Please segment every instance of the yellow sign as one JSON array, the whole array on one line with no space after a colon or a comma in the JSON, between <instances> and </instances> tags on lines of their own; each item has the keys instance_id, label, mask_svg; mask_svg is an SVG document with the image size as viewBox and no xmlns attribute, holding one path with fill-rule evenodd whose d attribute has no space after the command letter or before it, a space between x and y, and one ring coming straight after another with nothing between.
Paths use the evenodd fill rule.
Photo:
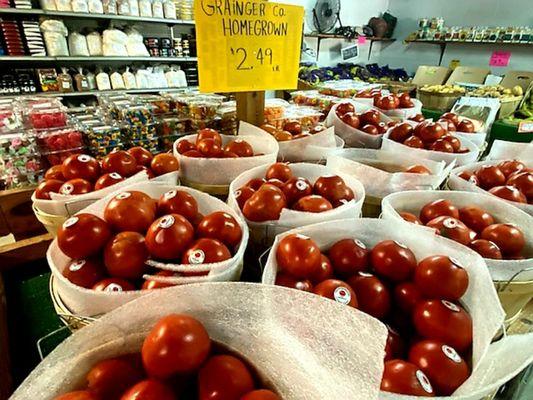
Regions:
<instances>
[{"instance_id":1,"label":"yellow sign","mask_svg":"<svg viewBox=\"0 0 533 400\"><path fill-rule=\"evenodd\" d=\"M200 91L205 92L237 92L262 90L293 89L297 88L297 80L300 57L304 11L304 7L257 0L195 0L195 14Z\"/></svg>"}]
</instances>

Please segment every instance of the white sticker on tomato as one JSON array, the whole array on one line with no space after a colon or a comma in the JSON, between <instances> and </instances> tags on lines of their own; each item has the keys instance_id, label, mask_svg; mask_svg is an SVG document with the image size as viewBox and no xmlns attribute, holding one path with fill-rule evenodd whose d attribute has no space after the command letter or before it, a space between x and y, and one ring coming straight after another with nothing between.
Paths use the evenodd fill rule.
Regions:
<instances>
[{"instance_id":1,"label":"white sticker on tomato","mask_svg":"<svg viewBox=\"0 0 533 400\"><path fill-rule=\"evenodd\" d=\"M108 284L104 290L106 292L122 292L123 290L123 289L119 284L115 283L110 283L109 286Z\"/></svg>"},{"instance_id":2,"label":"white sticker on tomato","mask_svg":"<svg viewBox=\"0 0 533 400\"><path fill-rule=\"evenodd\" d=\"M358 272L358 275L364 277L373 277L373 275L369 273L365 272L360 272L362 271Z\"/></svg>"},{"instance_id":3,"label":"white sticker on tomato","mask_svg":"<svg viewBox=\"0 0 533 400\"><path fill-rule=\"evenodd\" d=\"M456 220L452 218L446 218L443 222L443 226L449 229L453 229L458 227L458 224Z\"/></svg>"},{"instance_id":4,"label":"white sticker on tomato","mask_svg":"<svg viewBox=\"0 0 533 400\"><path fill-rule=\"evenodd\" d=\"M123 192L114 197L116 198L114 199L121 200L126 199L130 197L131 195L131 193L129 192Z\"/></svg>"},{"instance_id":5,"label":"white sticker on tomato","mask_svg":"<svg viewBox=\"0 0 533 400\"><path fill-rule=\"evenodd\" d=\"M176 190L170 190L164 194L164 199L167 200L174 198L176 196L177 192Z\"/></svg>"},{"instance_id":6,"label":"white sticker on tomato","mask_svg":"<svg viewBox=\"0 0 533 400\"><path fill-rule=\"evenodd\" d=\"M429 380L425 374L420 370L417 370L415 374L419 382L424 390L428 393L433 393L433 389L431 384Z\"/></svg>"},{"instance_id":7,"label":"white sticker on tomato","mask_svg":"<svg viewBox=\"0 0 533 400\"><path fill-rule=\"evenodd\" d=\"M462 265L460 261L459 262L456 258L450 257L449 256L450 261L456 266L459 268L464 269L464 266Z\"/></svg>"},{"instance_id":8,"label":"white sticker on tomato","mask_svg":"<svg viewBox=\"0 0 533 400\"><path fill-rule=\"evenodd\" d=\"M170 227L174 224L175 220L175 218L171 215L167 215L163 217L162 217L158 224L159 227L163 229L166 229Z\"/></svg>"},{"instance_id":9,"label":"white sticker on tomato","mask_svg":"<svg viewBox=\"0 0 533 400\"><path fill-rule=\"evenodd\" d=\"M238 198L242 195L242 191L241 190L237 190L236 192L235 190L235 197Z\"/></svg>"},{"instance_id":10,"label":"white sticker on tomato","mask_svg":"<svg viewBox=\"0 0 533 400\"><path fill-rule=\"evenodd\" d=\"M109 174L109 176L114 179L118 180L122 179L122 177L119 173L113 172Z\"/></svg>"},{"instance_id":11,"label":"white sticker on tomato","mask_svg":"<svg viewBox=\"0 0 533 400\"><path fill-rule=\"evenodd\" d=\"M449 309L454 312L460 312L460 308L458 306L451 302L446 300L441 300L442 304Z\"/></svg>"},{"instance_id":12,"label":"white sticker on tomato","mask_svg":"<svg viewBox=\"0 0 533 400\"><path fill-rule=\"evenodd\" d=\"M299 233L295 235L296 238L306 240L310 240L310 237L306 236L307 235L299 234Z\"/></svg>"},{"instance_id":13,"label":"white sticker on tomato","mask_svg":"<svg viewBox=\"0 0 533 400\"><path fill-rule=\"evenodd\" d=\"M302 191L307 190L309 186L308 183L303 180L297 180L295 184L296 188L300 191Z\"/></svg>"},{"instance_id":14,"label":"white sticker on tomato","mask_svg":"<svg viewBox=\"0 0 533 400\"><path fill-rule=\"evenodd\" d=\"M74 187L73 185L69 183L65 183L61 188L61 193L65 195L69 195L70 194L74 191Z\"/></svg>"},{"instance_id":15,"label":"white sticker on tomato","mask_svg":"<svg viewBox=\"0 0 533 400\"><path fill-rule=\"evenodd\" d=\"M447 345L443 345L442 348L443 353L451 360L456 363L460 363L461 362L461 358L457 352L456 351L456 350L451 347Z\"/></svg>"},{"instance_id":16,"label":"white sticker on tomato","mask_svg":"<svg viewBox=\"0 0 533 400\"><path fill-rule=\"evenodd\" d=\"M73 272L79 271L86 263L86 260L85 260L81 259L83 260L78 260L71 263L69 267L69 270Z\"/></svg>"},{"instance_id":17,"label":"white sticker on tomato","mask_svg":"<svg viewBox=\"0 0 533 400\"><path fill-rule=\"evenodd\" d=\"M394 243L400 247L406 249L407 249L407 246L406 245L395 240L394 239Z\"/></svg>"},{"instance_id":18,"label":"white sticker on tomato","mask_svg":"<svg viewBox=\"0 0 533 400\"><path fill-rule=\"evenodd\" d=\"M70 227L76 224L79 220L79 218L77 217L72 217L68 219L63 223L63 228L65 229Z\"/></svg>"},{"instance_id":19,"label":"white sticker on tomato","mask_svg":"<svg viewBox=\"0 0 533 400\"><path fill-rule=\"evenodd\" d=\"M351 296L350 292L347 288L340 286L335 289L333 294L336 301L342 304L349 304L351 300Z\"/></svg>"},{"instance_id":20,"label":"white sticker on tomato","mask_svg":"<svg viewBox=\"0 0 533 400\"><path fill-rule=\"evenodd\" d=\"M359 240L358 239L354 239L355 244L359 246L360 248L365 249L367 248L365 244Z\"/></svg>"},{"instance_id":21,"label":"white sticker on tomato","mask_svg":"<svg viewBox=\"0 0 533 400\"><path fill-rule=\"evenodd\" d=\"M84 154L82 154L77 157L78 161L85 163L89 162L92 158L91 156Z\"/></svg>"},{"instance_id":22,"label":"white sticker on tomato","mask_svg":"<svg viewBox=\"0 0 533 400\"><path fill-rule=\"evenodd\" d=\"M468 179L468 183L469 182L476 185L477 187L477 178L473 175Z\"/></svg>"},{"instance_id":23,"label":"white sticker on tomato","mask_svg":"<svg viewBox=\"0 0 533 400\"><path fill-rule=\"evenodd\" d=\"M197 250L196 250L189 255L188 260L190 264L200 264L204 263L205 257L205 252L199 249Z\"/></svg>"}]
</instances>

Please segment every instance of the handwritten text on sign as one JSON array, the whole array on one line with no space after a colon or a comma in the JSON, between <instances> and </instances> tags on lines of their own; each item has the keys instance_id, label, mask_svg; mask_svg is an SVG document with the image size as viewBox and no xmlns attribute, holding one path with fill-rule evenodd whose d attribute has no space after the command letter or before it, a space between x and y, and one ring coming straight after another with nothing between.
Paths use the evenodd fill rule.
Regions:
<instances>
[{"instance_id":1,"label":"handwritten text on sign","mask_svg":"<svg viewBox=\"0 0 533 400\"><path fill-rule=\"evenodd\" d=\"M505 51L494 51L491 56L491 57L489 61L489 66L498 67L504 67L508 66L511 56L511 52Z\"/></svg>"},{"instance_id":2,"label":"handwritten text on sign","mask_svg":"<svg viewBox=\"0 0 533 400\"><path fill-rule=\"evenodd\" d=\"M223 92L286 89L296 89L300 56L303 19L304 11L303 7L269 2L262 0L195 0L195 14L197 30L197 44L200 90L204 92Z\"/></svg>"}]
</instances>

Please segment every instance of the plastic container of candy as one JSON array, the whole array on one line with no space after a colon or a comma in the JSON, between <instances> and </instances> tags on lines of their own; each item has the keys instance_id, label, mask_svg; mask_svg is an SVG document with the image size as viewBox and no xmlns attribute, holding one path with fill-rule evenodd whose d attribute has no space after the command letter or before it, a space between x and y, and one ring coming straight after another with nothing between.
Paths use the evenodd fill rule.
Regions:
<instances>
[{"instance_id":1,"label":"plastic container of candy","mask_svg":"<svg viewBox=\"0 0 533 400\"><path fill-rule=\"evenodd\" d=\"M326 113L329 111L334 104L340 101L338 97L322 94L315 90L309 90L307 91L300 91L292 92L291 95L292 100L295 104L300 105L316 107Z\"/></svg>"},{"instance_id":2,"label":"plastic container of candy","mask_svg":"<svg viewBox=\"0 0 533 400\"><path fill-rule=\"evenodd\" d=\"M303 131L306 131L317 125L324 117L324 114L313 107L305 106L300 106L292 105L286 108L285 108L283 117L269 121L272 125L279 129L283 129L285 124L290 121L298 121L301 126Z\"/></svg>"},{"instance_id":3,"label":"plastic container of candy","mask_svg":"<svg viewBox=\"0 0 533 400\"><path fill-rule=\"evenodd\" d=\"M141 104L145 105L149 105L153 106L153 114L158 115L165 114L170 112L170 103L171 103L170 99L164 97L159 95L144 95L140 96L135 97Z\"/></svg>"},{"instance_id":4,"label":"plastic container of candy","mask_svg":"<svg viewBox=\"0 0 533 400\"><path fill-rule=\"evenodd\" d=\"M139 146L144 148L149 151L153 154L159 153L160 151L159 141L158 138L151 138L153 139L138 140L132 141L129 143L128 148Z\"/></svg>"},{"instance_id":5,"label":"plastic container of candy","mask_svg":"<svg viewBox=\"0 0 533 400\"><path fill-rule=\"evenodd\" d=\"M43 158L50 166L62 164L65 159L71 155L76 154L84 153L86 147L82 146L81 147L62 150L52 152L42 153Z\"/></svg>"},{"instance_id":6,"label":"plastic container of candy","mask_svg":"<svg viewBox=\"0 0 533 400\"><path fill-rule=\"evenodd\" d=\"M60 151L80 148L84 146L82 133L78 129L71 127L66 128L48 129L38 130L34 130L29 133L35 137L39 151L44 154L54 153Z\"/></svg>"},{"instance_id":7,"label":"plastic container of candy","mask_svg":"<svg viewBox=\"0 0 533 400\"><path fill-rule=\"evenodd\" d=\"M124 123L132 126L137 125L153 124L155 120L154 117L154 111L155 107L149 104L143 104L145 105L122 106L122 105L118 107L118 116L117 120L124 122Z\"/></svg>"},{"instance_id":8,"label":"plastic container of candy","mask_svg":"<svg viewBox=\"0 0 533 400\"><path fill-rule=\"evenodd\" d=\"M21 126L19 117L13 108L9 105L5 105L1 104L0 107L0 134L8 133Z\"/></svg>"},{"instance_id":9,"label":"plastic container of candy","mask_svg":"<svg viewBox=\"0 0 533 400\"><path fill-rule=\"evenodd\" d=\"M129 142L138 141L138 140L157 139L157 123L149 123L142 125L123 125L121 132L123 139Z\"/></svg>"},{"instance_id":10,"label":"plastic container of candy","mask_svg":"<svg viewBox=\"0 0 533 400\"><path fill-rule=\"evenodd\" d=\"M270 123L272 121L277 120L282 118L284 114L284 109L288 107L289 103L283 99L279 99L275 98L276 99L269 99L265 100L264 116L266 123Z\"/></svg>"},{"instance_id":11,"label":"plastic container of candy","mask_svg":"<svg viewBox=\"0 0 533 400\"><path fill-rule=\"evenodd\" d=\"M85 126L84 133L85 133L88 144L91 148L100 147L116 146L122 144L121 131L119 126L113 125L104 125L100 124L92 126Z\"/></svg>"},{"instance_id":12,"label":"plastic container of candy","mask_svg":"<svg viewBox=\"0 0 533 400\"><path fill-rule=\"evenodd\" d=\"M327 81L321 84L319 88L319 93L322 94L329 95L342 98L350 98L354 96L358 91L368 89L377 88L382 85L376 84L369 84L365 82L352 80L339 80L337 81Z\"/></svg>"},{"instance_id":13,"label":"plastic container of candy","mask_svg":"<svg viewBox=\"0 0 533 400\"><path fill-rule=\"evenodd\" d=\"M107 146L94 146L90 145L88 148L88 152L94 157L98 159L100 159L104 157L110 153L114 151L121 150L125 149L125 145L122 143L118 143L113 145Z\"/></svg>"},{"instance_id":14,"label":"plastic container of candy","mask_svg":"<svg viewBox=\"0 0 533 400\"><path fill-rule=\"evenodd\" d=\"M182 134L187 133L192 131L192 123L190 119L186 119L177 117L163 117L158 120L158 136L162 137L170 135Z\"/></svg>"},{"instance_id":15,"label":"plastic container of candy","mask_svg":"<svg viewBox=\"0 0 533 400\"><path fill-rule=\"evenodd\" d=\"M41 161L40 155L34 155L28 154L23 156L3 159L3 156L1 161L2 167L0 174L0 185L1 189L11 189L20 187L37 185L43 178L45 171L44 167Z\"/></svg>"},{"instance_id":16,"label":"plastic container of candy","mask_svg":"<svg viewBox=\"0 0 533 400\"><path fill-rule=\"evenodd\" d=\"M26 134L22 132L15 132L13 133L0 135L0 159L5 160L10 158L31 155L40 155L35 136Z\"/></svg>"},{"instance_id":17,"label":"plastic container of candy","mask_svg":"<svg viewBox=\"0 0 533 400\"><path fill-rule=\"evenodd\" d=\"M63 108L55 107L34 107L25 114L25 122L27 127L31 129L40 129L61 128L67 126L67 114Z\"/></svg>"}]
</instances>

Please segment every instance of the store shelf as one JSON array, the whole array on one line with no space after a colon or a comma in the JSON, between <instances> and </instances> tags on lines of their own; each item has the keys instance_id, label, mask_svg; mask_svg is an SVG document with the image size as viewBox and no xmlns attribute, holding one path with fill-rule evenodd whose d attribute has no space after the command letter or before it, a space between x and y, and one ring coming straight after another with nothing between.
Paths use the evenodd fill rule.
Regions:
<instances>
[{"instance_id":1,"label":"store shelf","mask_svg":"<svg viewBox=\"0 0 533 400\"><path fill-rule=\"evenodd\" d=\"M122 94L120 93L133 94L151 93L160 92L176 92L188 90L195 90L199 87L195 86L187 86L189 87L169 88L157 88L135 89L103 90L105 91L96 90L92 91L63 93L59 92L41 92L29 94L7 95L0 95L0 99L6 98L23 97L84 97L95 96L101 94Z\"/></svg>"},{"instance_id":2,"label":"store shelf","mask_svg":"<svg viewBox=\"0 0 533 400\"><path fill-rule=\"evenodd\" d=\"M53 11L38 9L29 9L31 10L24 9L0 8L0 15L18 15L33 16L31 15L39 16L43 15L53 17L74 18L81 19L102 20L125 21L129 22L152 23L172 25L194 25L196 21L190 20L185 20L171 19L147 17L126 16L110 14L95 14L71 12Z\"/></svg>"},{"instance_id":3,"label":"store shelf","mask_svg":"<svg viewBox=\"0 0 533 400\"><path fill-rule=\"evenodd\" d=\"M359 39L357 38L348 38L344 36L340 35L331 34L313 33L308 34L304 34L304 37L310 38L314 38L318 39L317 48L317 61L320 49L321 41L325 39L345 40L356 41ZM397 40L393 38L371 37L366 37L366 39L370 44L368 55L368 59L370 59L372 51L373 45L376 42L391 43Z\"/></svg>"},{"instance_id":4,"label":"store shelf","mask_svg":"<svg viewBox=\"0 0 533 400\"><path fill-rule=\"evenodd\" d=\"M47 62L51 61L70 62L84 63L105 62L164 62L197 62L197 57L118 57L106 56L96 57L92 56L84 57L71 56L57 57L50 57L48 56L44 57L22 56L0 56L0 61L11 62Z\"/></svg>"}]
</instances>

